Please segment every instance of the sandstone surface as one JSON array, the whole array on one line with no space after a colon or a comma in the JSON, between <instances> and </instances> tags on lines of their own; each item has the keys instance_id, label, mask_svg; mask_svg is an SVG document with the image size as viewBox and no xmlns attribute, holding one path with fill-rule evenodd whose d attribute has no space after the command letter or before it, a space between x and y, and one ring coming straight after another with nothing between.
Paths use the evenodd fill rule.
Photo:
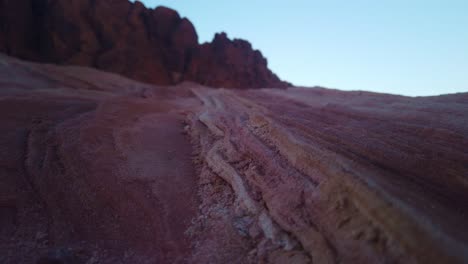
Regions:
<instances>
[{"instance_id":1,"label":"sandstone surface","mask_svg":"<svg viewBox=\"0 0 468 264\"><path fill-rule=\"evenodd\" d=\"M214 89L188 82L169 87L144 84L115 75L84 67L35 64L0 55L0 224L0 263L468 263L468 93L416 98L364 92L345 92L320 88L307 88L240 90Z\"/></svg>"}]
</instances>

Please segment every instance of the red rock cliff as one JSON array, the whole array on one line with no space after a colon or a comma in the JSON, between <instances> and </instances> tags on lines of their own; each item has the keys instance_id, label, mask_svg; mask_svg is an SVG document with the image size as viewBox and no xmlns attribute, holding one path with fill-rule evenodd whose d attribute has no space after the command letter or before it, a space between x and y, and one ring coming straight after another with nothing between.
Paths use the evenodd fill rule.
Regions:
<instances>
[{"instance_id":1,"label":"red rock cliff","mask_svg":"<svg viewBox=\"0 0 468 264\"><path fill-rule=\"evenodd\" d=\"M196 30L189 20L181 17L176 11L163 7L149 9L139 2L132 3L126 0L20 0L14 1L0 0L0 51L23 59L50 63L89 66L123 75L138 80L161 85L174 84L186 80L198 82L209 86L230 88L285 87L291 84L282 81L268 69L266 60L259 51L253 50L249 42L241 40L230 41L225 34L217 34L212 43L199 45Z\"/></svg>"}]
</instances>

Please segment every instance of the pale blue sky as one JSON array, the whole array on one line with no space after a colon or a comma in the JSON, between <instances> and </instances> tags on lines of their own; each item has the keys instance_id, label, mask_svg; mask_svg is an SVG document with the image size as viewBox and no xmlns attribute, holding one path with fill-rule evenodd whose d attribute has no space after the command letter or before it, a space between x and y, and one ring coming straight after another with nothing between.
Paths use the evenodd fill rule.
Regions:
<instances>
[{"instance_id":1,"label":"pale blue sky","mask_svg":"<svg viewBox=\"0 0 468 264\"><path fill-rule=\"evenodd\" d=\"M366 0L319 0L293 0L287 1L261 0L214 1L212 0L143 0L144 4L149 7L162 5L176 9L184 17L188 17L196 27L200 42L210 41L216 32L225 31L229 37L248 39L254 48L261 50L268 60L270 68L282 78L297 85L312 86L317 85L345 90L365 90L406 95L432 95L468 91L468 0Z\"/></svg>"}]
</instances>

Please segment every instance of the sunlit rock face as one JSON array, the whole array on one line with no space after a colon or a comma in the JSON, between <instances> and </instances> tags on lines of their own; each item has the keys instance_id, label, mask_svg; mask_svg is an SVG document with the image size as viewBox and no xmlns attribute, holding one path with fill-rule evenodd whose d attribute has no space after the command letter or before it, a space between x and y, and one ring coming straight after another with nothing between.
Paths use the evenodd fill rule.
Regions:
<instances>
[{"instance_id":1,"label":"sunlit rock face","mask_svg":"<svg viewBox=\"0 0 468 264\"><path fill-rule=\"evenodd\" d=\"M259 51L254 51L248 42L237 40L232 41L227 39L225 34L218 35L212 43L199 45L196 30L189 20L181 17L176 11L165 7L149 9L139 2L132 3L126 0L59 0L55 1L39 0L0 0L0 51L10 55L29 60L71 65L88 66L120 74L133 79L149 83L163 85L175 84L185 80L201 83L214 87L243 88L272 87L281 88L291 85L282 81L268 69L266 60Z\"/></svg>"},{"instance_id":2,"label":"sunlit rock face","mask_svg":"<svg viewBox=\"0 0 468 264\"><path fill-rule=\"evenodd\" d=\"M320 88L304 88L245 90L215 89L188 82L172 87L149 85L86 67L33 64L0 55L0 224L0 263L468 263L468 257L468 184L468 94L461 94L416 98L364 92L345 92Z\"/></svg>"}]
</instances>

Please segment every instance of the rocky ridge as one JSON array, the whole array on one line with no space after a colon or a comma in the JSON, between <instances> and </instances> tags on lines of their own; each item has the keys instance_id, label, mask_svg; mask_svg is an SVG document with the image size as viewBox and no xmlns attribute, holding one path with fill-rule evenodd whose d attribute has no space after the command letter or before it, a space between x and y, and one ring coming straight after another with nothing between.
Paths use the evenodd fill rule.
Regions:
<instances>
[{"instance_id":1,"label":"rocky ridge","mask_svg":"<svg viewBox=\"0 0 468 264\"><path fill-rule=\"evenodd\" d=\"M268 68L266 59L245 40L229 40L225 33L217 34L211 43L199 44L197 34L193 25L187 18L183 18L174 10L164 7L149 10L139 0L134 3L124 0L20 0L14 1L0 0L0 52L27 60L67 65L87 66L119 74L136 80L159 85L173 85L187 80L214 87L238 88L242 89L266 87L283 88L291 85L282 81Z\"/></svg>"}]
</instances>

